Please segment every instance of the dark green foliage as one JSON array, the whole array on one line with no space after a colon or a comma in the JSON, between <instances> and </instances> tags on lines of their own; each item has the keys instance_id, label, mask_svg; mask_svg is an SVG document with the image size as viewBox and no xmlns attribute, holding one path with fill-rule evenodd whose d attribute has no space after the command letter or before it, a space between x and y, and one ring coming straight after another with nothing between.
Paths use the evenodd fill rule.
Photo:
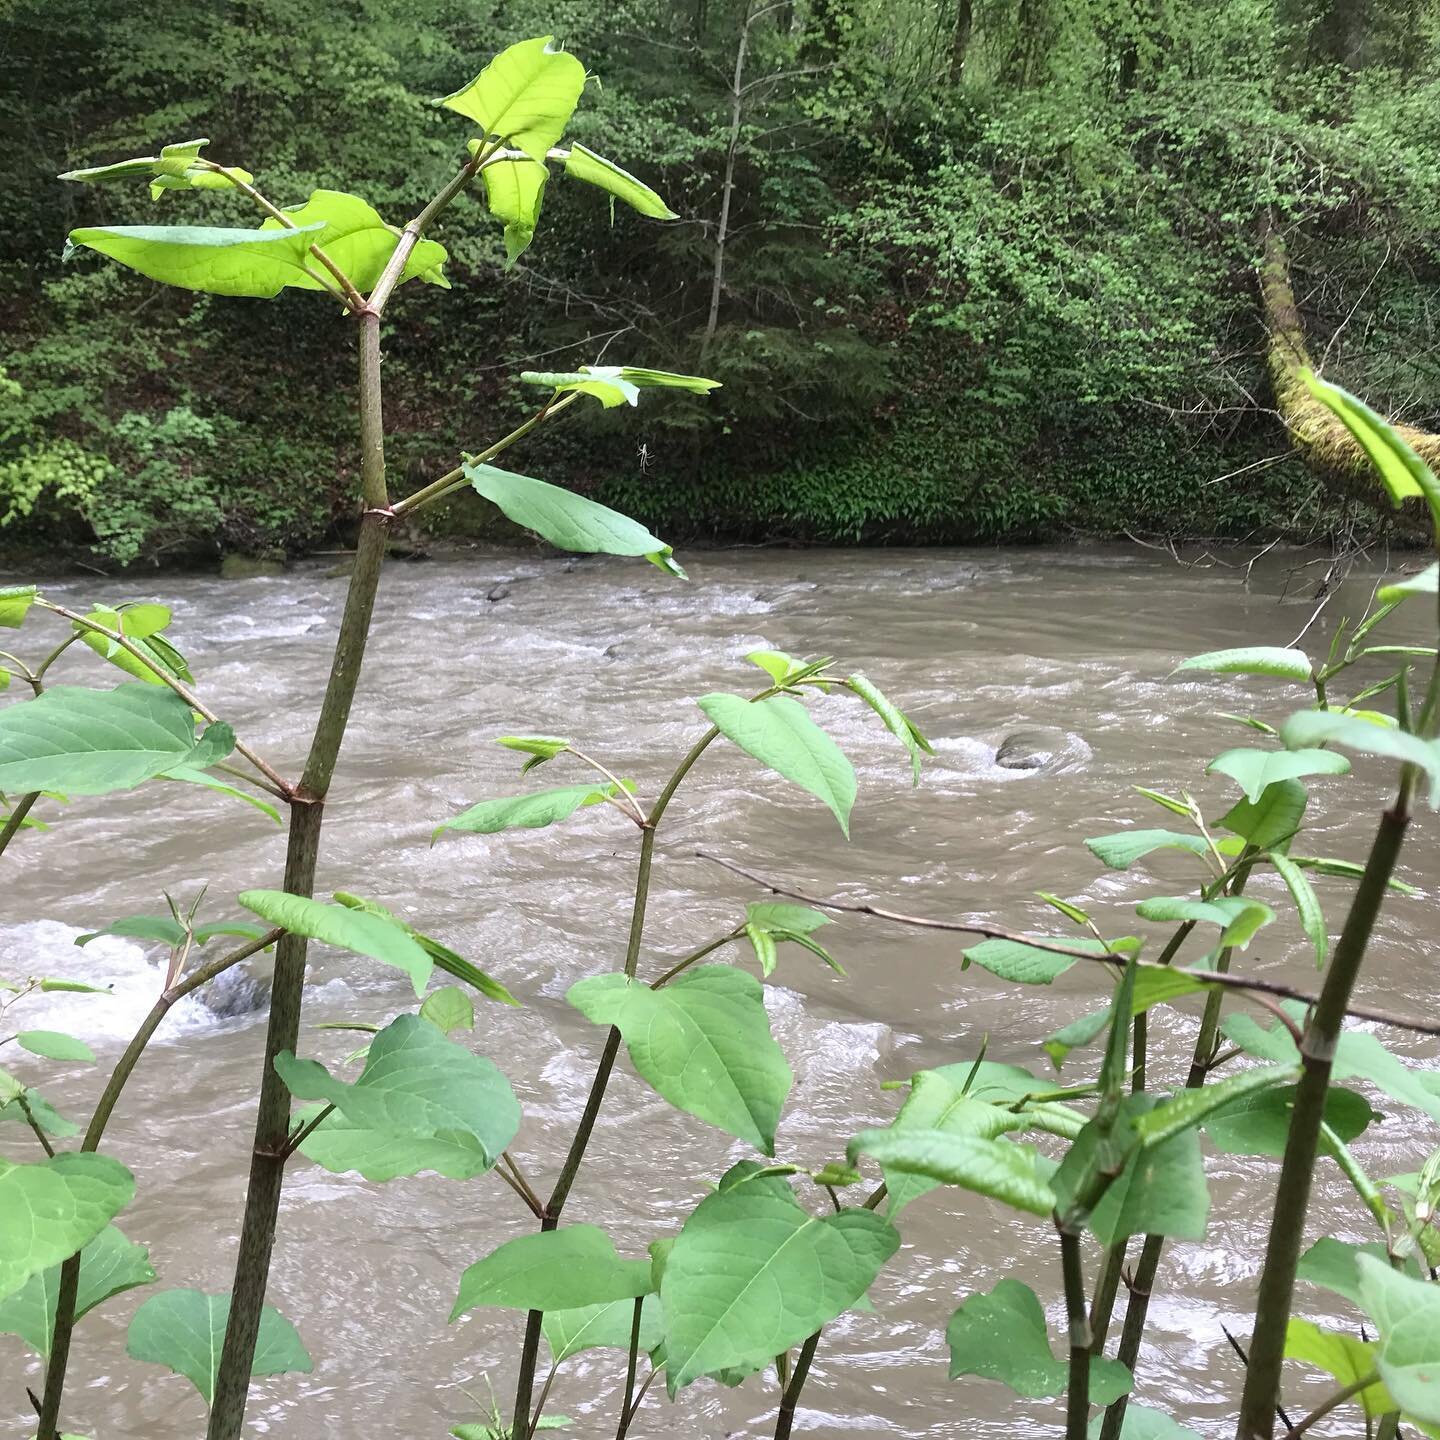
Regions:
<instances>
[{"instance_id":1,"label":"dark green foliage","mask_svg":"<svg viewBox=\"0 0 1440 1440\"><path fill-rule=\"evenodd\" d=\"M73 224L146 218L112 189L60 185L57 171L148 150L157 136L210 135L212 156L252 167L283 204L363 174L366 198L392 221L409 214L458 152L457 132L429 102L474 70L478 49L551 29L605 78L576 116L575 139L633 155L682 220L657 226L574 184L550 187L541 235L507 277L502 239L474 196L460 200L442 232L456 289L445 308L406 300L387 326L386 363L407 400L390 419L397 490L427 481L528 413L519 369L636 358L722 379L716 402L672 395L634 427L599 408L538 445L545 471L690 540L706 535L834 541L1014 541L1081 532L1311 536L1385 523L1326 496L1292 461L1269 404L1252 274L1257 218L1272 205L1287 228L1306 325L1331 374L1422 428L1440 417L1440 349L1431 299L1440 268L1440 171L1433 154L1436 34L1391 0L1369 5L1362 43L1292 0L1190 0L1162 11L1106 3L977 5L963 37L947 4L861 1L777 7L749 25L737 126L730 92L745 9L735 0L685 7L635 0L613 12L581 4L367 4L197 3L146 15L146 44L133 44L134 0L19 0L0 25L0 119L23 141L0 152L12 220L0 244L0 315L10 351L0 378L0 539L21 544L88 543L109 559L304 548L349 519L351 377L327 299L214 304L83 258L61 269L58 241ZM252 223L241 199L214 192L166 194L155 219ZM709 318L723 186L734 153L718 310ZM99 524L87 499L102 483L118 504Z\"/></svg>"}]
</instances>

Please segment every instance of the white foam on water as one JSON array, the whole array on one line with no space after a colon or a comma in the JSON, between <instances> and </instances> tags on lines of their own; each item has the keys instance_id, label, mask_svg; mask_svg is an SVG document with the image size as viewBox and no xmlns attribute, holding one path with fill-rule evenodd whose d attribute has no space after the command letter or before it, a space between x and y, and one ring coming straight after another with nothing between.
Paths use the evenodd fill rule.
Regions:
<instances>
[{"instance_id":1,"label":"white foam on water","mask_svg":"<svg viewBox=\"0 0 1440 1440\"><path fill-rule=\"evenodd\" d=\"M53 1029L74 1035L92 1045L127 1044L164 987L164 968L148 959L146 950L134 941L105 935L80 948L73 943L83 930L54 920L42 920L0 929L0 975L19 983L32 976L61 978L106 988L109 994L35 993L16 1002L7 1013L7 1025L19 1029ZM185 997L173 1007L154 1043L164 1043L186 1032L216 1026L217 1018L194 997ZM23 1068L20 1055L11 1048L6 1060L17 1069Z\"/></svg>"}]
</instances>

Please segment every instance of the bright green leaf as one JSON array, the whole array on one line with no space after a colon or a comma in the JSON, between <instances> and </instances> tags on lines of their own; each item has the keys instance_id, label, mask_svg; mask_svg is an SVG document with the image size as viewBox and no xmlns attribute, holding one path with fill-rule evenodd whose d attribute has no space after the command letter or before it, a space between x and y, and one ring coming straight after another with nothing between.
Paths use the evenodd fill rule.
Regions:
<instances>
[{"instance_id":1,"label":"bright green leaf","mask_svg":"<svg viewBox=\"0 0 1440 1440\"><path fill-rule=\"evenodd\" d=\"M565 160L565 172L567 176L598 187L647 217L662 220L678 219L655 191L615 163L579 144L573 143Z\"/></svg>"},{"instance_id":2,"label":"bright green leaf","mask_svg":"<svg viewBox=\"0 0 1440 1440\"><path fill-rule=\"evenodd\" d=\"M27 1030L16 1033L15 1040L22 1048L36 1055L53 1060L94 1063L95 1055L88 1045L74 1037L60 1032L45 1030Z\"/></svg>"},{"instance_id":3,"label":"bright green leaf","mask_svg":"<svg viewBox=\"0 0 1440 1440\"><path fill-rule=\"evenodd\" d=\"M1431 780L1431 803L1440 809L1440 744L1399 730L1377 726L1358 716L1335 711L1308 711L1292 715L1281 728L1281 740L1297 753L1312 755L1326 753L1302 748L1323 744L1337 744L1353 751L1397 760L1415 765Z\"/></svg>"},{"instance_id":4,"label":"bright green leaf","mask_svg":"<svg viewBox=\"0 0 1440 1440\"><path fill-rule=\"evenodd\" d=\"M422 996L432 971L432 958L403 927L370 914L278 891L252 890L239 894L238 902L272 924L293 933L366 956L403 970L411 979L417 996Z\"/></svg>"},{"instance_id":5,"label":"bright green leaf","mask_svg":"<svg viewBox=\"0 0 1440 1440\"><path fill-rule=\"evenodd\" d=\"M1299 781L1291 779L1268 784L1255 802L1242 798L1218 821L1221 826L1240 836L1254 848L1268 851L1287 850L1291 840L1300 828L1308 801L1307 791Z\"/></svg>"},{"instance_id":6,"label":"bright green leaf","mask_svg":"<svg viewBox=\"0 0 1440 1440\"><path fill-rule=\"evenodd\" d=\"M912 772L912 783L918 786L923 755L934 755L933 746L902 710L892 702L862 673L856 672L847 678L847 686L878 715L887 727L905 746L910 756Z\"/></svg>"},{"instance_id":7,"label":"bright green leaf","mask_svg":"<svg viewBox=\"0 0 1440 1440\"><path fill-rule=\"evenodd\" d=\"M950 1350L950 1379L973 1375L999 1380L1023 1397L1034 1399L1063 1395L1068 1385L1068 1362L1054 1358L1043 1309L1033 1290L1012 1278L1001 1279L991 1292L971 1295L952 1316L945 1333ZM1132 1378L1129 1369L1115 1361L1097 1357L1090 1360L1090 1398L1095 1403L1106 1406L1131 1390Z\"/></svg>"},{"instance_id":8,"label":"bright green leaf","mask_svg":"<svg viewBox=\"0 0 1440 1440\"><path fill-rule=\"evenodd\" d=\"M1293 1317L1288 1321L1284 1356L1311 1365L1330 1374L1341 1387L1350 1387L1376 1372L1377 1345L1337 1331L1325 1330L1304 1319ZM1382 1383L1378 1381L1362 1390L1354 1399L1362 1405L1367 1416L1374 1418L1398 1408Z\"/></svg>"},{"instance_id":9,"label":"bright green leaf","mask_svg":"<svg viewBox=\"0 0 1440 1440\"><path fill-rule=\"evenodd\" d=\"M722 1188L702 1201L686 1221L665 1262L660 1288L666 1326L665 1349L667 1384L671 1395L697 1378L723 1370L760 1368L859 1301L900 1242L890 1223L863 1208L815 1217L801 1207L784 1179L770 1177Z\"/></svg>"},{"instance_id":10,"label":"bright green leaf","mask_svg":"<svg viewBox=\"0 0 1440 1440\"><path fill-rule=\"evenodd\" d=\"M211 1295L187 1288L154 1294L141 1305L130 1322L127 1338L127 1353L135 1359L157 1363L192 1381L209 1406L212 1400L231 1300L230 1294ZM312 1362L294 1326L272 1306L263 1307L251 1373L253 1377L312 1371Z\"/></svg>"},{"instance_id":11,"label":"bright green leaf","mask_svg":"<svg viewBox=\"0 0 1440 1440\"><path fill-rule=\"evenodd\" d=\"M432 834L438 837L443 831L454 830L479 834L494 834L510 829L542 828L565 819L582 808L603 803L607 794L614 792L614 786L587 784L580 784L480 802L437 827Z\"/></svg>"},{"instance_id":12,"label":"bright green leaf","mask_svg":"<svg viewBox=\"0 0 1440 1440\"><path fill-rule=\"evenodd\" d=\"M554 48L552 36L542 36L512 45L496 56L474 80L437 103L478 123L484 137L502 140L537 161L544 161L547 151L560 140L583 90L586 77L584 67L577 58Z\"/></svg>"},{"instance_id":13,"label":"bright green leaf","mask_svg":"<svg viewBox=\"0 0 1440 1440\"><path fill-rule=\"evenodd\" d=\"M0 587L0 628L20 628L38 593L36 586L20 586Z\"/></svg>"},{"instance_id":14,"label":"bright green leaf","mask_svg":"<svg viewBox=\"0 0 1440 1440\"><path fill-rule=\"evenodd\" d=\"M1312 674L1310 660L1303 651L1289 648L1254 646L1208 652L1185 660L1175 667L1175 672L1197 670L1229 674L1258 675L1309 683Z\"/></svg>"},{"instance_id":15,"label":"bright green leaf","mask_svg":"<svg viewBox=\"0 0 1440 1440\"><path fill-rule=\"evenodd\" d=\"M1404 1275L1372 1256L1361 1254L1356 1260L1362 1306L1379 1329L1377 1364L1381 1378L1404 1413L1429 1424L1440 1423L1440 1286Z\"/></svg>"},{"instance_id":16,"label":"bright green leaf","mask_svg":"<svg viewBox=\"0 0 1440 1440\"><path fill-rule=\"evenodd\" d=\"M340 1120L327 1119L302 1143L302 1152L329 1170L357 1169L368 1178L391 1178L431 1169L454 1178L469 1178L491 1168L518 1131L521 1112L508 1083L492 1062L447 1039L436 1026L416 1015L400 1015L375 1036L369 1047L364 1071L352 1085L334 1078L322 1064L283 1052L275 1059L276 1070L296 1098L333 1104Z\"/></svg>"},{"instance_id":17,"label":"bright green leaf","mask_svg":"<svg viewBox=\"0 0 1440 1440\"><path fill-rule=\"evenodd\" d=\"M1218 925L1221 930L1219 945L1244 949L1258 931L1276 918L1268 905L1242 896L1221 896L1208 901L1185 897L1156 897L1140 902L1136 911L1141 917L1152 921L1205 923Z\"/></svg>"},{"instance_id":18,"label":"bright green leaf","mask_svg":"<svg viewBox=\"0 0 1440 1440\"><path fill-rule=\"evenodd\" d=\"M697 703L716 728L743 751L823 801L835 815L848 838L849 818L857 790L853 766L832 739L815 723L802 703L782 694L754 702L732 694L714 693L701 697Z\"/></svg>"},{"instance_id":19,"label":"bright green leaf","mask_svg":"<svg viewBox=\"0 0 1440 1440\"><path fill-rule=\"evenodd\" d=\"M1381 604L1396 604L1412 595L1434 596L1440 588L1440 562L1436 562L1417 574L1383 587L1378 591L1378 598ZM0 614L3 614L4 592L0 592Z\"/></svg>"},{"instance_id":20,"label":"bright green leaf","mask_svg":"<svg viewBox=\"0 0 1440 1440\"><path fill-rule=\"evenodd\" d=\"M1087 848L1107 867L1115 869L1127 869L1141 859L1158 850L1179 849L1201 857L1208 855L1208 847L1202 837L1160 829L1137 829L1106 836L1089 838L1084 841Z\"/></svg>"},{"instance_id":21,"label":"bright green leaf","mask_svg":"<svg viewBox=\"0 0 1440 1440\"><path fill-rule=\"evenodd\" d=\"M891 1169L968 1189L1029 1213L1049 1217L1055 1205L1055 1195L1048 1178L1049 1165L1032 1148L1005 1140L934 1130L864 1130L850 1142L846 1157L853 1163L864 1154L876 1160L888 1173Z\"/></svg>"},{"instance_id":22,"label":"bright green leaf","mask_svg":"<svg viewBox=\"0 0 1440 1440\"><path fill-rule=\"evenodd\" d=\"M419 1011L420 1016L436 1026L442 1034L448 1036L457 1030L473 1031L475 1020L473 1003L465 992L455 987L445 987L427 996Z\"/></svg>"},{"instance_id":23,"label":"bright green leaf","mask_svg":"<svg viewBox=\"0 0 1440 1440\"><path fill-rule=\"evenodd\" d=\"M603 1303L565 1310L548 1310L543 1314L542 1331L556 1365L578 1353L597 1348L628 1349L631 1340L635 1305L634 1299L621 1299ZM645 1295L642 1302L638 1352L645 1354L656 1348L664 1339L664 1326L658 1295Z\"/></svg>"},{"instance_id":24,"label":"bright green leaf","mask_svg":"<svg viewBox=\"0 0 1440 1440\"><path fill-rule=\"evenodd\" d=\"M1317 968L1323 968L1329 953L1329 937L1323 910L1313 888L1303 870L1280 851L1271 851L1268 858L1284 882L1295 904L1303 931L1314 949Z\"/></svg>"},{"instance_id":25,"label":"bright green leaf","mask_svg":"<svg viewBox=\"0 0 1440 1440\"><path fill-rule=\"evenodd\" d=\"M1323 774L1338 775L1350 772L1350 764L1346 758L1332 752L1315 749L1298 749L1286 751L1271 751L1248 748L1237 748L1225 752L1210 762L1206 773L1221 773L1235 780L1252 803L1257 802L1267 787L1284 780Z\"/></svg>"},{"instance_id":26,"label":"bright green leaf","mask_svg":"<svg viewBox=\"0 0 1440 1440\"><path fill-rule=\"evenodd\" d=\"M450 1321L477 1307L500 1307L526 1310L561 1311L633 1299L651 1292L651 1262L621 1259L608 1235L595 1225L579 1224L522 1236L502 1245L464 1271Z\"/></svg>"},{"instance_id":27,"label":"bright green leaf","mask_svg":"<svg viewBox=\"0 0 1440 1440\"><path fill-rule=\"evenodd\" d=\"M746 972L727 965L697 966L657 991L619 974L593 976L577 982L567 993L568 1001L593 1022L619 1028L637 1072L668 1102L773 1155L775 1128L792 1081L790 1068L770 1033L761 984Z\"/></svg>"},{"instance_id":28,"label":"bright green leaf","mask_svg":"<svg viewBox=\"0 0 1440 1440\"><path fill-rule=\"evenodd\" d=\"M538 224L549 174L547 167L538 161L525 158L492 162L482 172L490 214L503 223L507 262L512 265L531 243Z\"/></svg>"},{"instance_id":29,"label":"bright green leaf","mask_svg":"<svg viewBox=\"0 0 1440 1440\"><path fill-rule=\"evenodd\" d=\"M136 1184L129 1170L107 1156L78 1152L64 1152L44 1161L17 1165L0 1159L0 1300L21 1289L31 1277L60 1263L89 1243L132 1198Z\"/></svg>"}]
</instances>

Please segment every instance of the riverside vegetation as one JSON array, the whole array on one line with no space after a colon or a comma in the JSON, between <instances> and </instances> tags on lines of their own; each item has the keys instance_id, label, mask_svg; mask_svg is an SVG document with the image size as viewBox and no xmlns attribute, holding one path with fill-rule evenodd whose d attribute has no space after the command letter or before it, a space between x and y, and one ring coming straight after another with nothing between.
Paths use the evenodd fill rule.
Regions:
<instances>
[{"instance_id":1,"label":"riverside vegetation","mask_svg":"<svg viewBox=\"0 0 1440 1440\"><path fill-rule=\"evenodd\" d=\"M1440 170L1433 139L1440 98L1440 28L1434 6L1399 0L686 0L368 0L361 13L346 0L200 0L143 12L134 0L10 0L0 22L0 173L12 220L0 234L0 547L12 556L69 554L101 567L214 562L217 551L280 555L350 544L354 515L346 358L328 343L323 294L272 304L161 290L82 251L64 264L55 237L76 224L138 218L108 193L56 184L56 172L147 151L157 136L210 135L225 154L263 157L271 187L299 198L355 174L381 214L414 214L452 136L430 104L483 51L552 30L605 79L576 118L575 139L631 155L681 219L661 228L623 211L607 226L602 195L556 200L537 243L516 257L463 194L454 212L445 306L400 299L390 326L390 456L397 495L434 478L473 437L467 417L527 414L520 370L632 354L725 382L715 399L678 397L631 417L596 408L533 436L532 468L681 540L996 543L1075 534L1318 538L1385 532L1393 523L1370 487L1332 485L1326 447L1302 446L1265 352L1288 306L1328 377L1419 429L1440 430ZM187 213L210 225L248 225L246 197L221 188L187 194ZM419 517L437 535L495 534L475 506L453 504Z\"/></svg>"},{"instance_id":2,"label":"riverside vegetation","mask_svg":"<svg viewBox=\"0 0 1440 1440\"><path fill-rule=\"evenodd\" d=\"M542 36L510 47L443 103L476 131L459 169L401 231L354 194L325 190L281 209L241 167L207 159L198 140L69 178L239 190L265 215L257 228L86 226L69 238L155 280L221 295L324 291L353 327L357 345L363 523L329 679L303 774L287 779L207 705L156 603L72 609L30 585L0 592L0 624L21 631L0 677L20 695L0 711L1 850L14 866L32 826L63 822L60 802L165 781L211 786L289 822L283 887L239 894L244 919L205 920L193 909L108 919L101 929L166 947L164 988L103 1087L83 1135L34 1088L0 1071L7 1149L0 1166L0 1321L44 1359L39 1440L75 1434L86 1313L157 1277L121 1226L139 1178L102 1152L106 1127L171 1006L271 945L275 962L248 1191L229 1292L207 1295L170 1276L134 1310L127 1347L196 1386L208 1405L208 1440L241 1435L251 1379L310 1369L297 1324L264 1303L284 1174L302 1162L377 1184L426 1172L462 1181L492 1174L536 1223L457 1273L452 1320L482 1306L515 1311L515 1355L482 1357L515 1377L513 1404L453 1428L459 1440L523 1440L567 1423L546 1410L554 1374L578 1352L615 1352L617 1440L628 1434L659 1379L672 1400L691 1384L773 1385L776 1440L790 1436L824 1331L897 1259L907 1209L939 1186L960 1186L1034 1219L1040 1244L1027 1271L985 1293L935 1296L954 1377L986 1377L1030 1398L1052 1397L1066 1440L1184 1440L1187 1418L1127 1404L1164 1242L1202 1238L1209 1210L1203 1145L1280 1164L1236 1429L1241 1440L1272 1436L1289 1362L1328 1372L1334 1393L1290 1429L1299 1434L1343 1404L1370 1435L1440 1434L1439 1152L1427 1158L1422 1122L1440 1119L1440 1084L1346 1020L1435 1036L1440 1023L1375 1007L1363 988L1366 947L1385 904L1418 902L1393 873L1416 808L1440 799L1440 665L1435 644L1387 644L1380 626L1398 606L1440 606L1440 564L1387 586L1323 653L1243 644L1190 658L1181 669L1266 677L1308 690L1308 709L1226 717L1248 733L1207 767L1239 792L1225 812L1211 816L1187 793L1142 789L1165 823L1086 839L1099 864L1136 875L1138 935L1107 936L1081 906L1054 896L1055 931L1023 933L805 894L783 879L730 867L744 883L734 925L665 964L646 953L646 912L659 829L710 746L730 743L825 804L847 834L857 777L821 722L832 706L860 702L894 735L918 784L929 743L874 682L829 660L757 651L754 685L699 698L695 741L652 797L568 737L519 733L499 738L532 770L567 767L564 784L481 801L437 823L435 838L552 825L596 805L636 832L635 894L622 966L574 983L567 1000L598 1028L599 1058L581 1118L547 1185L524 1173L508 1152L522 1119L503 1062L472 1049L477 1003L521 1003L493 976L388 909L406 896L312 895L325 801L361 668L388 533L400 517L467 489L560 548L643 558L683 579L669 546L638 523L572 492L491 464L499 453L588 400L615 409L655 388L704 395L709 379L619 364L524 376L546 396L529 420L404 501L391 501L386 478L380 321L402 282L444 284L445 249L428 234L456 196L477 181L513 247L528 243L552 166L662 221L669 209L644 182L565 135L587 79L580 62ZM966 935L963 962L1019 984L1046 984L1075 964L1104 968L1115 984L1110 1003L1044 1039L1059 1080L969 1053L913 1077L889 1126L834 1136L834 1161L806 1171L775 1150L792 1072L769 1027L762 983L782 960L839 966L821 936L836 909ZM659 1097L754 1151L719 1175L713 1155L693 1158L714 1189L644 1255L622 1255L601 1225L565 1223L565 1209L621 1053ZM297 1054L307 942L314 940L405 973L417 999L336 1064ZM1363 865L1309 852L1310 778L1346 776L1351 752L1393 761L1399 774ZM1309 392L1361 445L1392 501L1423 506L1440 538L1440 483L1400 435L1351 395L1310 377ZM1247 973L1242 957L1277 912L1245 891L1261 871L1278 876L1316 957L1314 994ZM1415 1172L1370 1177L1349 1148L1374 1115L1358 1080L1415 1116ZM1368 1245L1304 1241L1309 1193L1321 1161L1337 1165L1376 1236ZM1372 1340L1307 1321L1296 1280L1327 1286L1358 1308ZM50 666L76 643L126 674L114 687L48 685ZM1148 893L1142 862L1163 850L1192 855L1198 876L1190 894ZM84 1043L60 1032L14 1028L0 1042L64 1064L94 1059ZM1188 1074L1156 1074L1149 1041L1156 1023L1195 1031ZM5 979L0 1014L22 1016L27 995L85 985L38 975ZM1318 874L1349 890L1337 938L1311 878ZM1046 1299L1062 1296L1067 1323L1060 1356L1047 1329ZM1361 684L1355 667L1380 660L1388 678Z\"/></svg>"}]
</instances>

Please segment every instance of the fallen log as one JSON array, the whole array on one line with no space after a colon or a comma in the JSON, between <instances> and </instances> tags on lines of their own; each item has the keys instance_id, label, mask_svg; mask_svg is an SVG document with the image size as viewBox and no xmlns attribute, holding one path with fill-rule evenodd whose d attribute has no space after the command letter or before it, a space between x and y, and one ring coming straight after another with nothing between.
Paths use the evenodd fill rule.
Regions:
<instances>
[{"instance_id":1,"label":"fallen log","mask_svg":"<svg viewBox=\"0 0 1440 1440\"><path fill-rule=\"evenodd\" d=\"M1271 216L1262 223L1259 286L1262 311L1268 334L1267 361L1276 407L1295 448L1307 467L1327 486L1389 515L1402 533L1428 544L1430 533L1429 517L1419 502L1408 502L1401 512L1391 512L1385 496L1361 447L1332 412L1312 396L1303 379L1303 371L1315 369L1306 344L1303 324L1291 284L1288 252L1282 233ZM1395 426L1397 433L1435 470L1440 473L1440 435L1404 425Z\"/></svg>"}]
</instances>

